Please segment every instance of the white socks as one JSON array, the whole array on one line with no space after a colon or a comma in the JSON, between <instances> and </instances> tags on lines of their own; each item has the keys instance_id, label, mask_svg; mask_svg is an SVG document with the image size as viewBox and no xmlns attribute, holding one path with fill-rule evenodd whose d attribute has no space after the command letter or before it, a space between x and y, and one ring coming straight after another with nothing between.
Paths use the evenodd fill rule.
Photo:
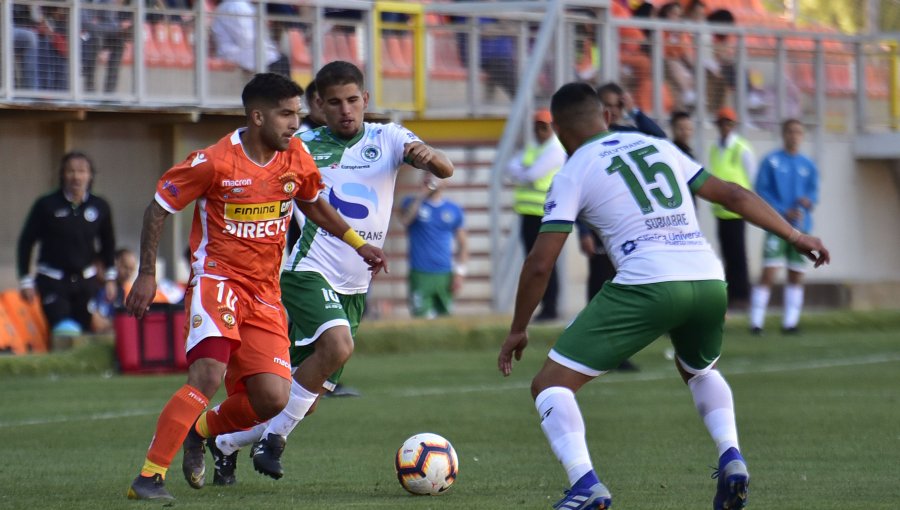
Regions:
<instances>
[{"instance_id":1,"label":"white socks","mask_svg":"<svg viewBox=\"0 0 900 510\"><path fill-rule=\"evenodd\" d=\"M267 422L256 425L250 429L217 436L215 440L218 448L227 456L242 448L252 444L260 439L267 425Z\"/></svg>"},{"instance_id":2,"label":"white socks","mask_svg":"<svg viewBox=\"0 0 900 510\"><path fill-rule=\"evenodd\" d=\"M585 425L573 392L569 388L559 387L550 387L541 392L535 399L535 405L541 418L541 427L554 453L563 466L567 473L570 485L574 485L582 476L593 469L585 438Z\"/></svg>"},{"instance_id":3,"label":"white socks","mask_svg":"<svg viewBox=\"0 0 900 510\"><path fill-rule=\"evenodd\" d=\"M751 328L758 328L762 329L764 326L766 311L770 297L770 288L765 286L754 286L751 295L751 304L749 320Z\"/></svg>"},{"instance_id":4,"label":"white socks","mask_svg":"<svg viewBox=\"0 0 900 510\"><path fill-rule=\"evenodd\" d=\"M694 376L688 383L691 392L697 409L717 448L720 457L731 446L739 449L732 394L730 388L718 370L711 370L703 374Z\"/></svg>"},{"instance_id":5,"label":"white socks","mask_svg":"<svg viewBox=\"0 0 900 510\"><path fill-rule=\"evenodd\" d=\"M283 410L271 420L261 437L268 437L268 434L273 433L286 438L303 418L315 402L319 395L311 392L304 388L292 378L289 401Z\"/></svg>"},{"instance_id":6,"label":"white socks","mask_svg":"<svg viewBox=\"0 0 900 510\"><path fill-rule=\"evenodd\" d=\"M784 313L782 326L786 329L793 328L798 325L804 301L804 286L788 284L784 288L783 298L784 304ZM770 296L770 288L763 286L754 286L751 296L750 323L751 328L764 328L766 309L768 305Z\"/></svg>"},{"instance_id":7,"label":"white socks","mask_svg":"<svg viewBox=\"0 0 900 510\"><path fill-rule=\"evenodd\" d=\"M784 288L784 304L785 308L783 322L783 327L787 329L796 327L799 321L804 299L804 287L801 285L786 285Z\"/></svg>"}]
</instances>

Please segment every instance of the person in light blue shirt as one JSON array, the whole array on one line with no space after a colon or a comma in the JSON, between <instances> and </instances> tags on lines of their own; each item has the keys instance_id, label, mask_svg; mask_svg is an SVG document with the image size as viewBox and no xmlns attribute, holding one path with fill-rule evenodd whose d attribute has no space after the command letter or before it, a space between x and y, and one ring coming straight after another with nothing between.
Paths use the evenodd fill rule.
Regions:
<instances>
[{"instance_id":1,"label":"person in light blue shirt","mask_svg":"<svg viewBox=\"0 0 900 510\"><path fill-rule=\"evenodd\" d=\"M452 302L454 294L459 290L466 273L466 264L468 259L467 238L464 228L464 215L460 206L443 198L441 183L429 174L424 179L422 192L405 198L402 203L400 220L408 229L409 277L409 302L410 312L412 316L431 318L452 313ZM454 261L454 241L457 247Z\"/></svg>"},{"instance_id":2,"label":"person in light blue shirt","mask_svg":"<svg viewBox=\"0 0 900 510\"><path fill-rule=\"evenodd\" d=\"M817 167L810 159L799 152L805 133L804 125L798 119L788 119L781 124L784 148L768 154L761 162L755 185L756 192L802 233L810 233L812 226L811 212L818 201L819 177ZM762 334L767 306L769 301L771 287L779 269L787 266L787 283L784 288L784 313L782 327L783 333L796 333L804 298L803 277L805 269L805 258L786 242L768 233L764 245L764 265L759 284L754 287L751 297L750 326L753 334Z\"/></svg>"}]
</instances>

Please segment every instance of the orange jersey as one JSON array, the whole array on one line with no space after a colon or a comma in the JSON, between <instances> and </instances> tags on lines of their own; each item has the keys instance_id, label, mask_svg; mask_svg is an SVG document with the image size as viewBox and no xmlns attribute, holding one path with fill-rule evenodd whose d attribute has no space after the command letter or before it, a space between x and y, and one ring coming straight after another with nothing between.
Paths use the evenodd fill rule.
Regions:
<instances>
[{"instance_id":1,"label":"orange jersey","mask_svg":"<svg viewBox=\"0 0 900 510\"><path fill-rule=\"evenodd\" d=\"M158 181L155 198L157 204L173 214L197 200L190 237L193 275L211 274L237 280L250 292L267 301L277 303L280 297L279 275L294 199L311 202L316 200L323 185L320 174L313 160L298 138L292 138L289 149L277 153L266 165L257 165L245 153L239 137L243 129L239 129L208 148L192 153L181 163L168 170Z\"/></svg>"}]
</instances>

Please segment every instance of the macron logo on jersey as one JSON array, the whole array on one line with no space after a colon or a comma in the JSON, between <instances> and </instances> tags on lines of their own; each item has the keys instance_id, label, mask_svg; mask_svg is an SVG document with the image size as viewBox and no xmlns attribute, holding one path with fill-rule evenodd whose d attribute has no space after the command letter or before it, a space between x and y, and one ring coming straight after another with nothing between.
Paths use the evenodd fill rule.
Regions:
<instances>
[{"instance_id":1,"label":"macron logo on jersey","mask_svg":"<svg viewBox=\"0 0 900 510\"><path fill-rule=\"evenodd\" d=\"M198 165L207 161L205 154L201 152L196 155L192 161L191 166L192 167L194 167Z\"/></svg>"},{"instance_id":2,"label":"macron logo on jersey","mask_svg":"<svg viewBox=\"0 0 900 510\"><path fill-rule=\"evenodd\" d=\"M220 182L222 187L241 187L248 186L252 185L252 178L248 178L244 179L224 179Z\"/></svg>"}]
</instances>

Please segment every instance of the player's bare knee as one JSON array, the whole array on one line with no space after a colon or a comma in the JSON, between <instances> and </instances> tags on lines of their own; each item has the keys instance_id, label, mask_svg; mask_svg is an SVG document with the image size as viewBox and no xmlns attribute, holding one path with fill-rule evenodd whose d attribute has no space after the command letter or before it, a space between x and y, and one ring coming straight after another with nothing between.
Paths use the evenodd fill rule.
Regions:
<instances>
[{"instance_id":1,"label":"player's bare knee","mask_svg":"<svg viewBox=\"0 0 900 510\"><path fill-rule=\"evenodd\" d=\"M329 374L344 365L351 356L354 349L354 343L349 328L343 327L335 327L327 331L319 341L320 344L316 346L316 353L321 355L322 362L325 364Z\"/></svg>"},{"instance_id":2,"label":"player's bare knee","mask_svg":"<svg viewBox=\"0 0 900 510\"><path fill-rule=\"evenodd\" d=\"M279 388L269 388L262 391L258 391L251 395L251 405L261 420L267 420L272 418L281 412L288 403L289 395L289 391L283 391Z\"/></svg>"},{"instance_id":3,"label":"player's bare knee","mask_svg":"<svg viewBox=\"0 0 900 510\"><path fill-rule=\"evenodd\" d=\"M200 359L191 364L189 370L187 383L191 386L198 389L208 398L212 398L218 390L224 377L225 369L225 365L210 359Z\"/></svg>"}]
</instances>

